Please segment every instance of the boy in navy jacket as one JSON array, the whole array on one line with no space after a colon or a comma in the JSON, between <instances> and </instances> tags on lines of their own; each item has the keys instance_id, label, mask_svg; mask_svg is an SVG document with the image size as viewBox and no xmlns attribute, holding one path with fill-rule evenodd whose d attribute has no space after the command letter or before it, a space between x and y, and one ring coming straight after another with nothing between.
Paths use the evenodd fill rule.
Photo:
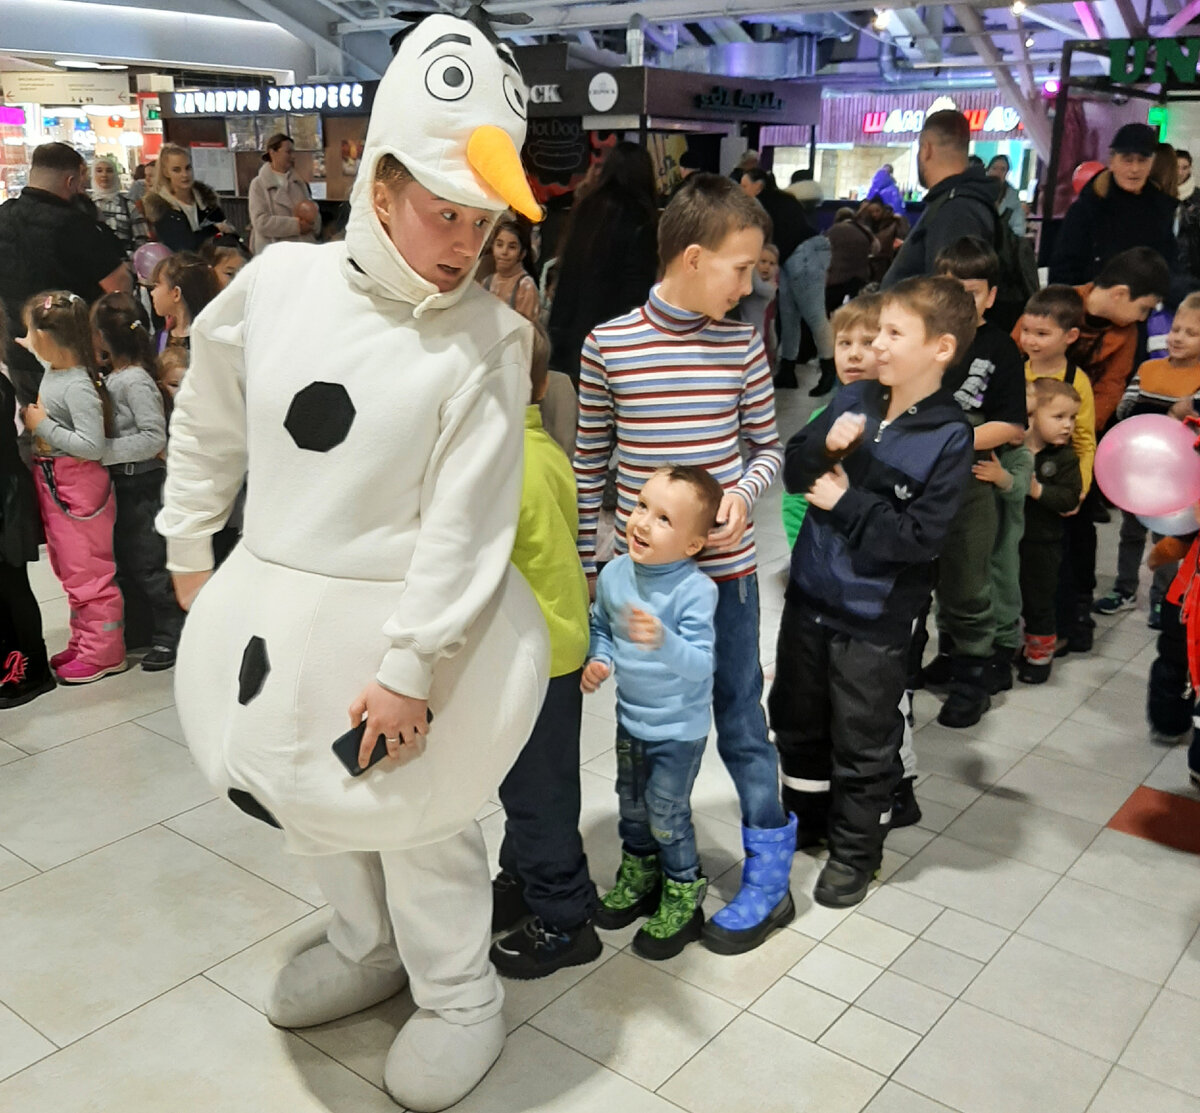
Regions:
<instances>
[{"instance_id":1,"label":"boy in navy jacket","mask_svg":"<svg viewBox=\"0 0 1200 1113\"><path fill-rule=\"evenodd\" d=\"M942 388L942 374L971 343L977 323L974 301L957 280L916 277L884 293L879 333L874 341L879 379L844 387L821 416L801 430L787 445L784 475L788 492L806 492L810 509L795 545L777 651L776 676L767 704L783 767L783 804L807 830L827 823L830 854L813 895L824 906L845 907L861 902L880 863L898 769L897 754L904 728L898 704L905 687L912 625L928 601L932 586L932 569L971 475L973 432L960 407Z\"/></svg>"}]
</instances>

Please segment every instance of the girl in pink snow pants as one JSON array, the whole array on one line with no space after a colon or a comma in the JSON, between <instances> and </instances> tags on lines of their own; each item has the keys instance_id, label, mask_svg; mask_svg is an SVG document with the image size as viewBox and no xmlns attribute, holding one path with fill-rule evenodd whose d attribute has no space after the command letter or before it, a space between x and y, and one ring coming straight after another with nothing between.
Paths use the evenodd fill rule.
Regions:
<instances>
[{"instance_id":1,"label":"girl in pink snow pants","mask_svg":"<svg viewBox=\"0 0 1200 1113\"><path fill-rule=\"evenodd\" d=\"M25 306L26 337L21 341L45 367L38 400L22 411L23 422L34 436L34 475L51 565L67 593L71 608L69 647L50 659L56 675L63 683L86 684L125 669L122 596L115 582L113 547L115 501L107 469L99 463L105 446L105 415L101 394L94 377L92 336L86 302L72 293L57 291L35 295Z\"/></svg>"}]
</instances>

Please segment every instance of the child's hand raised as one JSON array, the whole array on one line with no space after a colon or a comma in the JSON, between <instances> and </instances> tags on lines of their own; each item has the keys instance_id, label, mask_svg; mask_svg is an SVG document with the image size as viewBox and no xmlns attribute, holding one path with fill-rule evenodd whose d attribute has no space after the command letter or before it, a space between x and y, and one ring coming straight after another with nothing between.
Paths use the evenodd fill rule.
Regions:
<instances>
[{"instance_id":1,"label":"child's hand raised","mask_svg":"<svg viewBox=\"0 0 1200 1113\"><path fill-rule=\"evenodd\" d=\"M823 510L831 510L841 498L849 486L848 478L843 468L839 465L832 470L818 477L805 495L809 504Z\"/></svg>"},{"instance_id":2,"label":"child's hand raised","mask_svg":"<svg viewBox=\"0 0 1200 1113\"><path fill-rule=\"evenodd\" d=\"M589 694L595 692L610 675L610 667L606 662L597 659L588 662L582 672L581 685L581 691Z\"/></svg>"},{"instance_id":3,"label":"child's hand raised","mask_svg":"<svg viewBox=\"0 0 1200 1113\"><path fill-rule=\"evenodd\" d=\"M663 641L663 627L661 621L653 615L639 608L634 607L629 610L627 618L628 633L631 640L648 650L654 650L662 647Z\"/></svg>"},{"instance_id":4,"label":"child's hand raised","mask_svg":"<svg viewBox=\"0 0 1200 1113\"><path fill-rule=\"evenodd\" d=\"M835 421L827 434L825 444L827 451L832 454L844 454L858 442L865 432L866 418L864 414L843 413Z\"/></svg>"}]
</instances>

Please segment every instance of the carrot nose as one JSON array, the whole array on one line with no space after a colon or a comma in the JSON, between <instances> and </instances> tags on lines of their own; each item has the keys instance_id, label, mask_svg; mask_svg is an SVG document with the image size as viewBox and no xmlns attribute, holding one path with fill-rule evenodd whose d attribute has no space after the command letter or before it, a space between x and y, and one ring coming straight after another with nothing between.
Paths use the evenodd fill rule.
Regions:
<instances>
[{"instance_id":1,"label":"carrot nose","mask_svg":"<svg viewBox=\"0 0 1200 1113\"><path fill-rule=\"evenodd\" d=\"M467 159L474 170L510 207L535 222L540 222L544 215L531 190L514 143L508 133L494 125L483 125L474 130L467 143Z\"/></svg>"}]
</instances>

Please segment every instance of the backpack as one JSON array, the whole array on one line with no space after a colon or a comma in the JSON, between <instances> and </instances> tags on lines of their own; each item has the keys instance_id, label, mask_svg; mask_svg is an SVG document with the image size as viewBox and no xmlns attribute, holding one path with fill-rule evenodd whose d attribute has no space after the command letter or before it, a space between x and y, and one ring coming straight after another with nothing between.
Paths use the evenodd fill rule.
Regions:
<instances>
[{"instance_id":1,"label":"backpack","mask_svg":"<svg viewBox=\"0 0 1200 1113\"><path fill-rule=\"evenodd\" d=\"M1020 317L1029 298L1040 289L1040 285L1035 252L1031 241L1014 233L1006 220L1002 218L997 208L972 194L963 195L987 206L993 217L993 229L992 246L996 253L1000 264L995 307L992 315L998 324L1011 328ZM952 189L925 211L922 220L929 218L939 210L943 204L956 196L956 190Z\"/></svg>"}]
</instances>

